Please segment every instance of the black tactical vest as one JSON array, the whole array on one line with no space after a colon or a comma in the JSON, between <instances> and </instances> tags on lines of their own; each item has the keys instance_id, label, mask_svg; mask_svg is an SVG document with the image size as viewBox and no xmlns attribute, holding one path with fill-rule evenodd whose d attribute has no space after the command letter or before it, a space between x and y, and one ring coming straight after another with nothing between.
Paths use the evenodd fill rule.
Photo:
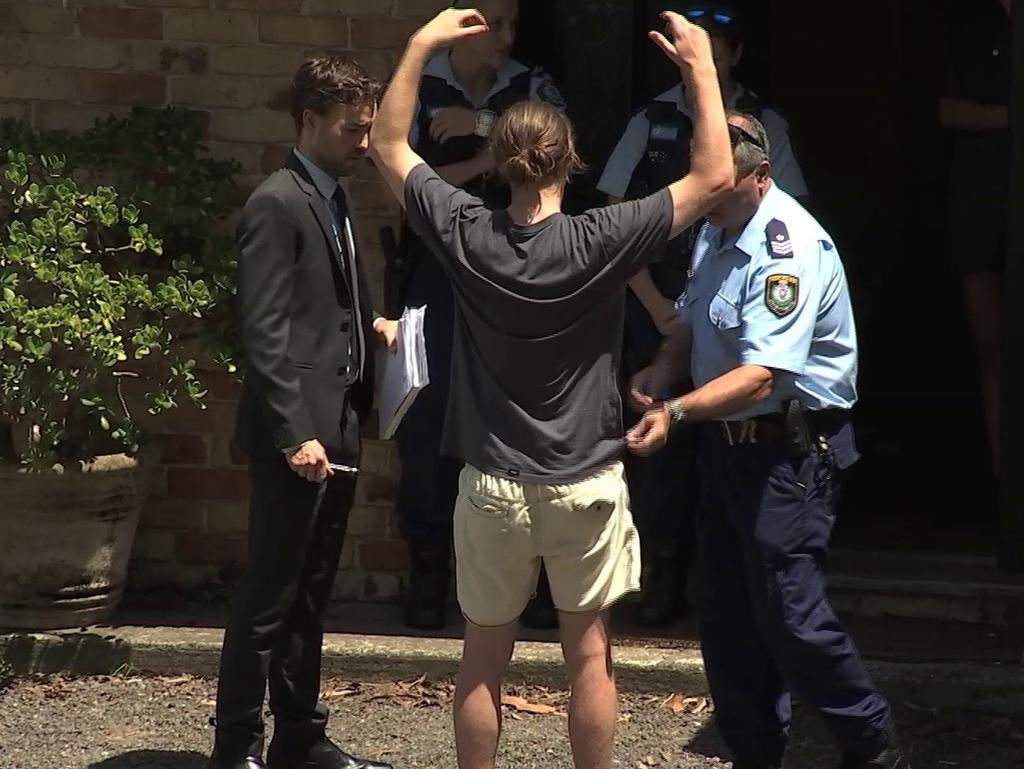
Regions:
<instances>
[{"instance_id":1,"label":"black tactical vest","mask_svg":"<svg viewBox=\"0 0 1024 769\"><path fill-rule=\"evenodd\" d=\"M474 106L458 88L452 86L443 77L423 76L419 96L421 107L416 119L419 131L418 145L415 149L428 165L435 168L469 160L476 156L485 146L487 140L475 135L456 137L444 143L434 141L429 134L430 125L435 115L444 108L456 106L476 110ZM508 86L488 100L486 108L499 115L515 104L529 99L534 72L527 70L513 78ZM504 185L486 184L480 178L469 181L464 187L468 192L484 199L489 205L500 208L508 205L508 192Z\"/></svg>"},{"instance_id":2,"label":"black tactical vest","mask_svg":"<svg viewBox=\"0 0 1024 769\"><path fill-rule=\"evenodd\" d=\"M648 105L643 112L649 123L649 133L644 155L635 169L626 193L626 199L639 199L671 185L690 172L690 147L693 134L693 124L691 118L678 109L676 102L655 101ZM662 261L651 266L651 274L660 292L667 297L677 297L685 289L692 250L690 232L685 232L670 243ZM736 102L734 109L761 118L763 107L759 98L747 91Z\"/></svg>"}]
</instances>

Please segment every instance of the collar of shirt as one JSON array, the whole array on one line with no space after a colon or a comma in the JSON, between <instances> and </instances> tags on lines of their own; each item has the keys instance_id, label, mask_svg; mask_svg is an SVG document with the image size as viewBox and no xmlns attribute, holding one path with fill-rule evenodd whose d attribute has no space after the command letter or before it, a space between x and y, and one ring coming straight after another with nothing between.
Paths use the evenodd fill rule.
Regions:
<instances>
[{"instance_id":1,"label":"collar of shirt","mask_svg":"<svg viewBox=\"0 0 1024 769\"><path fill-rule=\"evenodd\" d=\"M473 101L466 92L455 76L452 66L449 52L442 52L429 61L423 74L442 79L449 85L462 93L469 101ZM497 72L495 82L483 103L473 105L479 108L485 106L486 102L509 87L513 78L527 71L527 67L512 59L508 59Z\"/></svg>"},{"instance_id":2,"label":"collar of shirt","mask_svg":"<svg viewBox=\"0 0 1024 769\"><path fill-rule=\"evenodd\" d=\"M295 147L294 153L306 169L310 176L317 190L326 201L333 204L333 198L340 185L337 179L317 165Z\"/></svg>"},{"instance_id":3,"label":"collar of shirt","mask_svg":"<svg viewBox=\"0 0 1024 769\"><path fill-rule=\"evenodd\" d=\"M692 119L693 115L693 111L691 106L685 98L685 92L681 83L680 83L657 97L654 101L663 102L674 103L679 111ZM747 92L745 88L742 84L736 83L732 94L725 105L727 110L735 109L737 103Z\"/></svg>"},{"instance_id":4,"label":"collar of shirt","mask_svg":"<svg viewBox=\"0 0 1024 769\"><path fill-rule=\"evenodd\" d=\"M707 256L729 251L735 248L752 258L756 256L759 249L767 243L765 233L768 223L778 210L782 193L773 182L757 211L739 234L730 238L726 242L722 241L723 230L719 227L708 225L702 237L707 247Z\"/></svg>"}]
</instances>

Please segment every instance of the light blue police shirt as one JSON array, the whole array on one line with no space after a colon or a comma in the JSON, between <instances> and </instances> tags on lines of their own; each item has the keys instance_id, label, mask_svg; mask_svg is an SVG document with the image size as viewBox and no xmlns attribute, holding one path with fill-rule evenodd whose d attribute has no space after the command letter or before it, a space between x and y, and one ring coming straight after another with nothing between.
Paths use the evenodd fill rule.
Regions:
<instances>
[{"instance_id":1,"label":"light blue police shirt","mask_svg":"<svg viewBox=\"0 0 1024 769\"><path fill-rule=\"evenodd\" d=\"M806 409L849 408L856 402L857 344L855 324L844 269L831 238L801 205L773 184L757 211L740 235L723 242L723 229L706 224L700 232L693 253L692 276L686 293L676 302L680 320L692 328L691 375L698 388L740 366L754 364L776 370L775 390L770 399L727 419L741 419L782 410L784 402L797 397Z\"/></svg>"}]
</instances>

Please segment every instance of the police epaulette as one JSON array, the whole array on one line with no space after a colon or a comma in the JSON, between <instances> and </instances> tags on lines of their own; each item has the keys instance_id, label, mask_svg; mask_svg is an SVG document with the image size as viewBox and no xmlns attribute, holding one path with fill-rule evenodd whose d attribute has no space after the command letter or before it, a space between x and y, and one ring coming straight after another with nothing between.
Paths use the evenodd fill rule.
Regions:
<instances>
[{"instance_id":1,"label":"police epaulette","mask_svg":"<svg viewBox=\"0 0 1024 769\"><path fill-rule=\"evenodd\" d=\"M769 250L773 259L792 258L794 253L794 248L792 243L785 223L777 219L772 219L768 224L765 231Z\"/></svg>"}]
</instances>

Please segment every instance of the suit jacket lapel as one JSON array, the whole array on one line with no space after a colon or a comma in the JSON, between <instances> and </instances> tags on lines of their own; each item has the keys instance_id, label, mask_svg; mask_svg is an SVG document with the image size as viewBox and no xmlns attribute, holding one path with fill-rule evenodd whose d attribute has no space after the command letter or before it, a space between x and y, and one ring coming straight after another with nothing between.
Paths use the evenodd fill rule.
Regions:
<instances>
[{"instance_id":1,"label":"suit jacket lapel","mask_svg":"<svg viewBox=\"0 0 1024 769\"><path fill-rule=\"evenodd\" d=\"M339 239L343 236L341 232L335 237L334 217L323 198L313 183L301 161L292 153L286 163L286 167L292 172L297 184L308 197L310 207L321 229L329 250L340 270L351 295L352 287L348 284L350 280L345 263L344 255L340 249Z\"/></svg>"}]
</instances>

